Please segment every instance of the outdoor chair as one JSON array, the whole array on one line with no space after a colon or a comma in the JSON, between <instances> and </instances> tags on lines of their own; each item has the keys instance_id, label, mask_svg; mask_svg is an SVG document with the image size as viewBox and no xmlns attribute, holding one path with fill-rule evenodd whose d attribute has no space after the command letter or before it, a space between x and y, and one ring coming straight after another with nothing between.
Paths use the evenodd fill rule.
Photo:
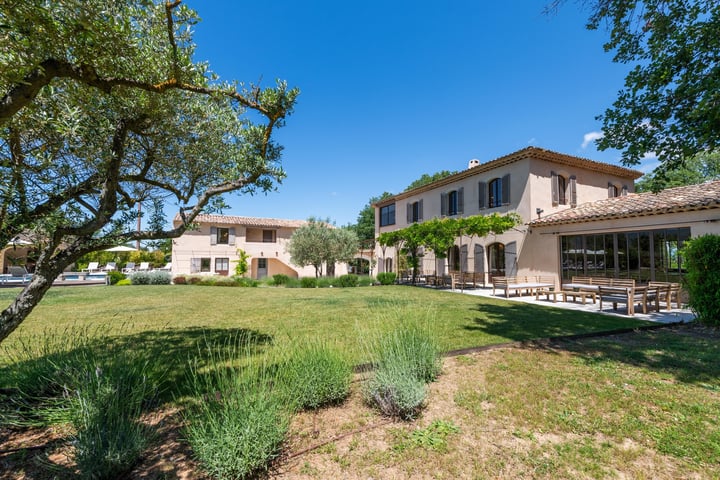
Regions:
<instances>
[{"instance_id":1,"label":"outdoor chair","mask_svg":"<svg viewBox=\"0 0 720 480\"><path fill-rule=\"evenodd\" d=\"M135 269L135 263L133 262L127 262L124 268L123 269L123 273L132 273Z\"/></svg>"},{"instance_id":2,"label":"outdoor chair","mask_svg":"<svg viewBox=\"0 0 720 480\"><path fill-rule=\"evenodd\" d=\"M136 269L139 271L149 271L150 267L149 266L149 262L141 262L138 268Z\"/></svg>"},{"instance_id":3,"label":"outdoor chair","mask_svg":"<svg viewBox=\"0 0 720 480\"><path fill-rule=\"evenodd\" d=\"M87 268L81 270L84 272L92 273L99 270L99 262L90 262Z\"/></svg>"},{"instance_id":4,"label":"outdoor chair","mask_svg":"<svg viewBox=\"0 0 720 480\"><path fill-rule=\"evenodd\" d=\"M101 269L106 272L117 270L116 269L116 262L109 262Z\"/></svg>"},{"instance_id":5,"label":"outdoor chair","mask_svg":"<svg viewBox=\"0 0 720 480\"><path fill-rule=\"evenodd\" d=\"M20 279L24 282L32 278L32 274L28 272L25 266L8 266L8 273L11 279Z\"/></svg>"},{"instance_id":6,"label":"outdoor chair","mask_svg":"<svg viewBox=\"0 0 720 480\"><path fill-rule=\"evenodd\" d=\"M166 265L162 267L161 267L157 270L166 271L171 271L172 264L170 263L166 263Z\"/></svg>"}]
</instances>

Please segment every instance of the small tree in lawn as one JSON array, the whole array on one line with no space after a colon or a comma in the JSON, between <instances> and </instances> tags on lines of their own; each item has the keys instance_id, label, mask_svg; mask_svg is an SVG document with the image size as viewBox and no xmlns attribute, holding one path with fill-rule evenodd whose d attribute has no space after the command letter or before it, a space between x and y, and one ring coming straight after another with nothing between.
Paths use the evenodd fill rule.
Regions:
<instances>
[{"instance_id":1,"label":"small tree in lawn","mask_svg":"<svg viewBox=\"0 0 720 480\"><path fill-rule=\"evenodd\" d=\"M359 241L356 233L349 228L329 229L327 250L325 256L326 269L328 276L334 276L334 268L335 264L340 262L349 263L354 259L359 249Z\"/></svg>"},{"instance_id":2,"label":"small tree in lawn","mask_svg":"<svg viewBox=\"0 0 720 480\"><path fill-rule=\"evenodd\" d=\"M310 216L306 224L296 230L291 237L287 247L287 252L290 254L292 263L300 267L313 266L315 270L315 274L316 278L322 276L322 265L325 260L330 239L330 226L328 222L324 222Z\"/></svg>"}]
</instances>

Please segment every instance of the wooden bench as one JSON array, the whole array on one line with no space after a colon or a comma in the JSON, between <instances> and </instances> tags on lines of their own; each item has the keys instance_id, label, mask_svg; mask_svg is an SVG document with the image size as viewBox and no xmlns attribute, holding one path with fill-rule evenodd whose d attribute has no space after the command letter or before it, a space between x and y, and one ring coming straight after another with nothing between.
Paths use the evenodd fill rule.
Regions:
<instances>
[{"instance_id":1,"label":"wooden bench","mask_svg":"<svg viewBox=\"0 0 720 480\"><path fill-rule=\"evenodd\" d=\"M496 289L502 289L505 293L506 298L510 296L510 292L514 291L516 295L520 296L524 293L533 294L539 289L548 289L555 286L554 278L546 277L524 276L526 277L493 277L492 281L493 285L493 296L495 294Z\"/></svg>"},{"instance_id":2,"label":"wooden bench","mask_svg":"<svg viewBox=\"0 0 720 480\"><path fill-rule=\"evenodd\" d=\"M664 300L667 310L671 310L673 298L674 298L678 309L681 308L680 292L681 288L680 283L670 282L662 282L652 281L648 283L648 288L657 288L658 303Z\"/></svg>"}]
</instances>

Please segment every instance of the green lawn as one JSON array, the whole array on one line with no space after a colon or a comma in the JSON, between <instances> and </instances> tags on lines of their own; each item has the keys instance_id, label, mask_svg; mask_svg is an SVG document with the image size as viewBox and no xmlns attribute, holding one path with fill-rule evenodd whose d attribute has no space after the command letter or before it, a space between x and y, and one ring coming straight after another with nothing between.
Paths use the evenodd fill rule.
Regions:
<instances>
[{"instance_id":1,"label":"green lawn","mask_svg":"<svg viewBox=\"0 0 720 480\"><path fill-rule=\"evenodd\" d=\"M397 286L321 289L241 288L191 286L128 286L124 287L71 287L51 289L41 303L4 344L10 347L25 338L37 336L48 330L60 330L73 327L87 327L104 335L117 334L117 341L132 347L156 349L159 355L183 354L201 338L222 339L242 329L265 341L277 343L300 337L324 337L339 343L360 363L358 339L370 329L380 328L402 317L427 318L435 328L443 349L449 350L530 339L609 330L644 325L648 322L614 316L600 315L412 287ZM19 290L0 290L0 304L7 305ZM0 364L7 361L0 350Z\"/></svg>"}]
</instances>

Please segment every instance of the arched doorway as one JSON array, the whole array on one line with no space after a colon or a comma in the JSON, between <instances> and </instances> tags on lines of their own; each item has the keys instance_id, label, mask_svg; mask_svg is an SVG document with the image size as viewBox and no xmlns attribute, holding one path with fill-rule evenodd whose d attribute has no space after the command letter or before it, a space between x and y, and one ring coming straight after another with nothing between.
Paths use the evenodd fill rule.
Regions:
<instances>
[{"instance_id":1,"label":"arched doorway","mask_svg":"<svg viewBox=\"0 0 720 480\"><path fill-rule=\"evenodd\" d=\"M493 277L506 275L505 250L505 246L501 243L493 243L487 247L489 272L489 279L491 282Z\"/></svg>"},{"instance_id":2,"label":"arched doorway","mask_svg":"<svg viewBox=\"0 0 720 480\"><path fill-rule=\"evenodd\" d=\"M460 255L460 250L458 246L454 246L449 249L448 254L448 266L450 271L456 271L454 272L460 271L461 260Z\"/></svg>"}]
</instances>

